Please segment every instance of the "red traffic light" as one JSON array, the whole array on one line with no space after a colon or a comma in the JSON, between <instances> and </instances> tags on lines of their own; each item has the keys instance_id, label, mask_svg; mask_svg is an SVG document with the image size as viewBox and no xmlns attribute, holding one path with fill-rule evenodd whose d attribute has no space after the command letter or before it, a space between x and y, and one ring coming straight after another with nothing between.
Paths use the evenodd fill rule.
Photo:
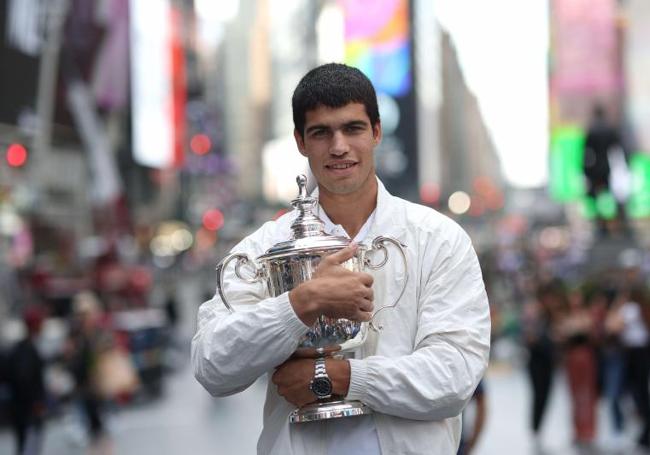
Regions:
<instances>
[{"instance_id":1,"label":"red traffic light","mask_svg":"<svg viewBox=\"0 0 650 455\"><path fill-rule=\"evenodd\" d=\"M27 149L21 144L13 143L9 145L6 151L6 160L10 167L22 167L26 163L28 154Z\"/></svg>"},{"instance_id":2,"label":"red traffic light","mask_svg":"<svg viewBox=\"0 0 650 455\"><path fill-rule=\"evenodd\" d=\"M207 230L212 231L217 231L223 226L224 222L224 218L223 214L220 210L216 209L210 209L205 212L202 218L203 225Z\"/></svg>"},{"instance_id":3,"label":"red traffic light","mask_svg":"<svg viewBox=\"0 0 650 455\"><path fill-rule=\"evenodd\" d=\"M192 137L190 143L190 147L193 152L198 155L203 155L207 154L210 150L212 146L211 140L208 135L204 134L197 134Z\"/></svg>"}]
</instances>

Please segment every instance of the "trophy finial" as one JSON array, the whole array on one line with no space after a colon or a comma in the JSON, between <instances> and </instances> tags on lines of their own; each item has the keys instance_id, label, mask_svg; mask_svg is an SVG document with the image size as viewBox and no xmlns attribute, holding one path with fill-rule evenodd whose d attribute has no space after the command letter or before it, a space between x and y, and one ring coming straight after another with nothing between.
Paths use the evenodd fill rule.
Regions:
<instances>
[{"instance_id":1,"label":"trophy finial","mask_svg":"<svg viewBox=\"0 0 650 455\"><path fill-rule=\"evenodd\" d=\"M296 178L299 190L298 196L291 203L294 208L299 212L291 227L294 239L298 239L306 237L324 235L324 227L322 222L318 217L314 215L314 210L317 204L317 198L307 195L307 177L303 174L299 174Z\"/></svg>"},{"instance_id":2,"label":"trophy finial","mask_svg":"<svg viewBox=\"0 0 650 455\"><path fill-rule=\"evenodd\" d=\"M304 174L300 174L296 177L296 181L298 185L299 191L299 193L298 198L299 198L303 199L307 197L307 192L306 187L307 179L305 175Z\"/></svg>"}]
</instances>

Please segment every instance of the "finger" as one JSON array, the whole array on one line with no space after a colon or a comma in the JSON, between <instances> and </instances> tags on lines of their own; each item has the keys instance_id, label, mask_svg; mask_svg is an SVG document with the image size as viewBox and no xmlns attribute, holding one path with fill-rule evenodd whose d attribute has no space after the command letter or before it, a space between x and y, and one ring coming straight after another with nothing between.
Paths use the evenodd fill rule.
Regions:
<instances>
[{"instance_id":1,"label":"finger","mask_svg":"<svg viewBox=\"0 0 650 455\"><path fill-rule=\"evenodd\" d=\"M371 303L370 305L364 305L359 307L358 310L359 312L364 313L373 314L374 307Z\"/></svg>"},{"instance_id":2,"label":"finger","mask_svg":"<svg viewBox=\"0 0 650 455\"><path fill-rule=\"evenodd\" d=\"M374 282L374 278L370 274L362 272L359 272L357 275L359 279L364 286L370 287L372 286Z\"/></svg>"},{"instance_id":3,"label":"finger","mask_svg":"<svg viewBox=\"0 0 650 455\"><path fill-rule=\"evenodd\" d=\"M363 322L369 322L372 317L372 312L360 311L359 311L357 315L357 320Z\"/></svg>"},{"instance_id":4,"label":"finger","mask_svg":"<svg viewBox=\"0 0 650 455\"><path fill-rule=\"evenodd\" d=\"M272 383L273 383L276 385L278 385L279 381L279 375L280 371L278 368L273 374L271 378Z\"/></svg>"},{"instance_id":5,"label":"finger","mask_svg":"<svg viewBox=\"0 0 650 455\"><path fill-rule=\"evenodd\" d=\"M356 255L359 246L355 243L351 243L351 244L340 250L327 256L325 259L328 263L336 264L339 265L350 259Z\"/></svg>"},{"instance_id":6,"label":"finger","mask_svg":"<svg viewBox=\"0 0 650 455\"><path fill-rule=\"evenodd\" d=\"M357 308L362 309L365 311L372 311L374 299L374 290L370 287L362 287L360 293L356 295L361 298L355 299L356 304Z\"/></svg>"},{"instance_id":7,"label":"finger","mask_svg":"<svg viewBox=\"0 0 650 455\"><path fill-rule=\"evenodd\" d=\"M372 306L374 301L374 293L372 289L371 288L367 288L366 294L365 296L365 300L367 303L368 304ZM368 310L369 311L373 310L372 309Z\"/></svg>"}]
</instances>

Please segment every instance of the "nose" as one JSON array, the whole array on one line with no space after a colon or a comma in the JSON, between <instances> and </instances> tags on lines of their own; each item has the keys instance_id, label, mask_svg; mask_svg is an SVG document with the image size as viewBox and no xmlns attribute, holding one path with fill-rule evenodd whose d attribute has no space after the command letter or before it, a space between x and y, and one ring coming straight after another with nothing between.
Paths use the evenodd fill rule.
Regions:
<instances>
[{"instance_id":1,"label":"nose","mask_svg":"<svg viewBox=\"0 0 650 455\"><path fill-rule=\"evenodd\" d=\"M332 138L330 149L330 154L336 156L340 156L344 155L349 151L349 147L344 134L340 131L335 131Z\"/></svg>"}]
</instances>

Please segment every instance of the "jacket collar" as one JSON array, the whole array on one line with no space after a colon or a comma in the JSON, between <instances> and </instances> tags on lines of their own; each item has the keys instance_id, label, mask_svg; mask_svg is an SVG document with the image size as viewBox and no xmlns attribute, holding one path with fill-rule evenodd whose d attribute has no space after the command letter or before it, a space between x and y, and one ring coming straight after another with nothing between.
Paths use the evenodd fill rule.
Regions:
<instances>
[{"instance_id":1,"label":"jacket collar","mask_svg":"<svg viewBox=\"0 0 650 455\"><path fill-rule=\"evenodd\" d=\"M386 189L382 182L377 177L378 188L377 203L374 220L365 239L371 240L380 235L385 235L395 237L396 239L403 240L403 236L406 229L403 204L401 204L402 200L390 194ZM310 195L317 198L319 193L317 186Z\"/></svg>"}]
</instances>

